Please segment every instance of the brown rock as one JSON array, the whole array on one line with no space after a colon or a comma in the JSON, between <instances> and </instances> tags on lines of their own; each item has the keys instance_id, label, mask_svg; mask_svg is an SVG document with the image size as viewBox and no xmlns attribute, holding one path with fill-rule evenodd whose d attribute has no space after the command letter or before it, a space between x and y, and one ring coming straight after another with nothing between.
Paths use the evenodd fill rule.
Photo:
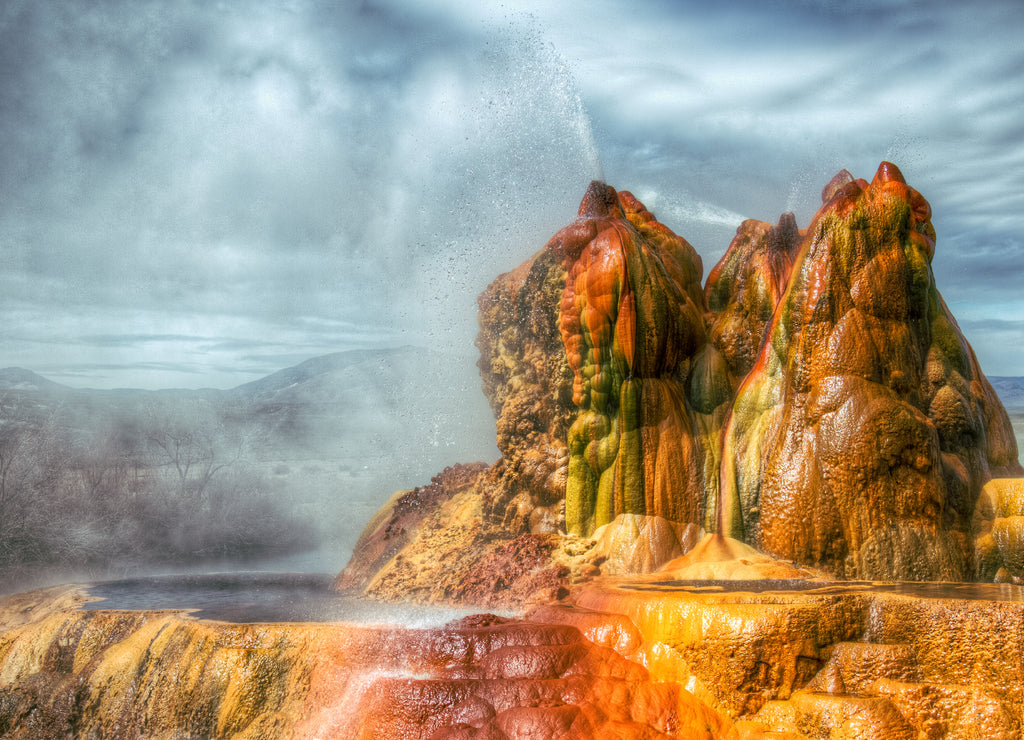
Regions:
<instances>
[{"instance_id":1,"label":"brown rock","mask_svg":"<svg viewBox=\"0 0 1024 740\"><path fill-rule=\"evenodd\" d=\"M851 578L964 580L974 573L971 527L975 503L986 479L1005 470L1020 471L1008 419L934 285L929 263L935 247L928 203L906 183L896 166L883 162L871 184L840 177L846 184L827 186L824 205L804 237L785 292L774 313L756 363L739 388L725 438L722 468L721 530L767 552Z\"/></svg>"},{"instance_id":2,"label":"brown rock","mask_svg":"<svg viewBox=\"0 0 1024 740\"><path fill-rule=\"evenodd\" d=\"M353 550L353 555L349 563L336 579L334 587L339 590L362 590L387 563L409 544L424 521L443 502L473 486L486 468L483 463L468 465L456 464L433 478L430 485L395 493L365 527Z\"/></svg>"},{"instance_id":3,"label":"brown rock","mask_svg":"<svg viewBox=\"0 0 1024 740\"><path fill-rule=\"evenodd\" d=\"M598 182L590 184L575 220L521 267L498 277L480 297L480 376L497 419L497 442L503 457L483 474L478 467L460 483L446 479L397 498L371 523L340 583L382 598L469 599L485 605L548 598L599 573L647 573L686 553L705 531L719 534L763 552L758 557L710 558L699 552L686 566L689 576L746 578L809 569L847 578L933 580L1024 579L1024 536L1014 513L997 513L981 489L991 477L1024 476L1009 420L934 284L930 263L936 245L930 206L893 165L882 162L871 184L842 171L823 190L823 206L806 231L787 213L775 224L746 220L702 289L700 259L688 243L654 218L635 197Z\"/></svg>"},{"instance_id":4,"label":"brown rock","mask_svg":"<svg viewBox=\"0 0 1024 740\"><path fill-rule=\"evenodd\" d=\"M565 283L565 269L552 254L544 250L512 272L501 275L492 282L478 299L480 331L476 341L483 388L497 419L497 445L502 455L499 483L493 487L487 507L488 516L497 521L515 521L517 533L530 526L517 511L507 511L517 495L525 495L531 507L546 507L560 503L564 496L568 458L567 437L572 418L572 377L558 331L558 309Z\"/></svg>"}]
</instances>

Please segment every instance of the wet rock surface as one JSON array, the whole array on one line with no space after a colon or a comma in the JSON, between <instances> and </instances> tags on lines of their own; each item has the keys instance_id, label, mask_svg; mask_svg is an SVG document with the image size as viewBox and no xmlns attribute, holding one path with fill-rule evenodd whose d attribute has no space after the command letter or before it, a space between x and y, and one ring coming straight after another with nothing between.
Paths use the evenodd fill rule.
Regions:
<instances>
[{"instance_id":1,"label":"wet rock surface","mask_svg":"<svg viewBox=\"0 0 1024 740\"><path fill-rule=\"evenodd\" d=\"M15 738L118 737L269 738L335 737L344 738L763 738L1020 737L1024 702L1024 588L1007 584L848 584L799 581L677 582L654 575L641 578L607 578L579 587L562 603L537 607L520 619L480 613L427 629L368 623L232 623L197 619L177 610L117 611L79 608L87 596L80 588L55 589L0 600L0 619L7 627L0 637L0 736Z\"/></svg>"},{"instance_id":2,"label":"wet rock surface","mask_svg":"<svg viewBox=\"0 0 1024 740\"><path fill-rule=\"evenodd\" d=\"M787 213L774 223L746 220L702 287L702 260L688 243L660 222L630 193L592 182L574 220L524 265L496 279L480 298L480 365L484 389L495 412L501 461L458 485L443 481L417 496L418 512L381 510L337 585L385 598L464 599L500 606L503 597L479 587L503 571L501 590L515 600L545 600L597 574L649 573L692 550L706 532L725 535L776 559L845 579L1014 581L1024 575L1024 512L1014 497L981 493L989 479L1023 476L1009 419L938 291L930 267L936 244L930 206L892 163L883 162L870 183L842 171L822 190L823 205L805 230ZM522 552L530 567L517 575L510 554Z\"/></svg>"},{"instance_id":3,"label":"wet rock surface","mask_svg":"<svg viewBox=\"0 0 1024 740\"><path fill-rule=\"evenodd\" d=\"M197 620L179 612L86 610L50 605L52 594L34 601L37 614L0 636L0 736L16 738L115 737L271 738L582 737L726 737L733 723L677 685L652 680L647 669L614 650L636 643L608 637L629 629L620 616L600 625L591 620L583 627L545 619L515 620L488 614L467 617L439 628L415 630L396 625L279 623L235 624ZM0 600L0 616L18 604ZM595 640L586 639L587 630L598 633Z\"/></svg>"}]
</instances>

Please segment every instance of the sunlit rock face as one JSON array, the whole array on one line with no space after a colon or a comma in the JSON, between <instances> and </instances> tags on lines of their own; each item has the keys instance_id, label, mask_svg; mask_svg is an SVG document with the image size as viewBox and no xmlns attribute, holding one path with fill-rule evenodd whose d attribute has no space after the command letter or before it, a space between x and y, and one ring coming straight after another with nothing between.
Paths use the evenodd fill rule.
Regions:
<instances>
[{"instance_id":1,"label":"sunlit rock face","mask_svg":"<svg viewBox=\"0 0 1024 740\"><path fill-rule=\"evenodd\" d=\"M400 552L409 545L423 526L425 519L433 513L437 507L473 486L486 468L483 463L452 466L435 477L429 485L395 493L366 526L354 549L359 556L353 559L337 578L336 585L339 589L365 588L376 575Z\"/></svg>"},{"instance_id":2,"label":"sunlit rock face","mask_svg":"<svg viewBox=\"0 0 1024 740\"><path fill-rule=\"evenodd\" d=\"M488 513L511 528L589 535L622 514L655 516L682 523L703 523L704 460L686 401L684 383L691 357L705 342L702 262L690 245L661 224L630 194L595 181L585 195L575 222L554 236L543 250L516 270L498 277L479 299L481 370L484 390L497 416L497 442L502 454L499 485L489 492Z\"/></svg>"},{"instance_id":3,"label":"sunlit rock face","mask_svg":"<svg viewBox=\"0 0 1024 740\"><path fill-rule=\"evenodd\" d=\"M780 295L753 366L739 386L724 439L720 520L724 531L774 555L823 567L840 577L961 580L974 576L972 518L982 485L993 475L1019 474L1015 442L1008 418L935 286L930 265L935 246L930 206L891 163L882 163L871 184L842 172L823 190L824 205L813 220L794 258L785 292Z\"/></svg>"},{"instance_id":4,"label":"sunlit rock face","mask_svg":"<svg viewBox=\"0 0 1024 740\"><path fill-rule=\"evenodd\" d=\"M989 479L1023 476L1009 419L935 286L930 264L936 246L930 206L891 163L882 163L871 184L841 171L822 191L823 206L805 231L787 213L774 223L746 220L703 286L701 257L630 194L594 181L585 194L576 219L522 266L495 279L479 299L479 364L485 392L495 413L500 461L471 480L419 497L416 516L399 507L376 518L355 554L344 583L378 596L443 600L472 597L497 606L508 592L535 602L597 574L649 573L687 553L707 533L721 533L771 556L840 577L919 580L1024 579L1024 508L980 493ZM485 582L501 570L506 588L485 592ZM519 554L529 567L511 568Z\"/></svg>"},{"instance_id":5,"label":"sunlit rock face","mask_svg":"<svg viewBox=\"0 0 1024 740\"><path fill-rule=\"evenodd\" d=\"M573 402L579 409L568 434L569 461L565 498L566 531L585 536L623 514L648 514L683 523L702 521L704 481L703 459L686 403L684 382L690 359L705 344L704 303L701 260L691 246L657 221L631 194L594 182L581 203L578 219L553 237L546 248L561 257L567 273L558 326L573 375Z\"/></svg>"},{"instance_id":6,"label":"sunlit rock face","mask_svg":"<svg viewBox=\"0 0 1024 740\"><path fill-rule=\"evenodd\" d=\"M706 382L701 384L712 392L700 397L702 411L707 411L731 399L735 387L753 368L760 350L765 330L788 285L795 257L803 237L792 214L786 213L776 225L750 219L742 223L723 257L708 275L705 291L709 311L709 337L716 360L706 360Z\"/></svg>"}]
</instances>

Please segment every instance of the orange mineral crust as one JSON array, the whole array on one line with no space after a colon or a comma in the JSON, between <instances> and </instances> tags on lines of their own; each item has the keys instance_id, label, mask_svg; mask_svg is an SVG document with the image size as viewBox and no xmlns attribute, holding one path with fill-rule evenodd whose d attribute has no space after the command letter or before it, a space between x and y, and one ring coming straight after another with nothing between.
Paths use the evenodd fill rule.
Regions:
<instances>
[{"instance_id":1,"label":"orange mineral crust","mask_svg":"<svg viewBox=\"0 0 1024 740\"><path fill-rule=\"evenodd\" d=\"M704 458L685 399L684 372L689 358L705 344L704 299L700 281L703 265L691 246L660 223L628 192L619 193L605 184L594 182L583 199L577 220L551 238L546 248L561 258L567 272L559 325L568 363L573 373L573 401L579 410L568 434L569 459L565 497L565 519L567 532L586 536L623 514L648 514L683 523L703 521Z\"/></svg>"},{"instance_id":2,"label":"orange mineral crust","mask_svg":"<svg viewBox=\"0 0 1024 740\"><path fill-rule=\"evenodd\" d=\"M796 254L787 287L771 317L755 364L739 386L722 445L720 530L770 554L825 568L840 577L922 580L970 580L976 575L972 522L981 488L991 476L1021 475L1014 437L1006 414L936 288L930 265L936 244L930 206L893 165L884 161L870 184L841 172L823 191L824 205L814 218Z\"/></svg>"},{"instance_id":3,"label":"orange mineral crust","mask_svg":"<svg viewBox=\"0 0 1024 740\"><path fill-rule=\"evenodd\" d=\"M575 612L587 613L592 623L616 613L636 630L623 640L627 655L647 666L653 678L681 683L699 699L738 720L737 731L785 731L811 738L851 737L866 738L1019 737L1024 725L1021 702L1024 697L1024 595L1019 586L988 584L898 584L829 582L801 579L746 581L683 581L654 575L641 578L601 579L573 592L572 609L561 607L567 623L586 624ZM548 611L544 617L557 620L557 612Z\"/></svg>"},{"instance_id":4,"label":"orange mineral crust","mask_svg":"<svg viewBox=\"0 0 1024 740\"><path fill-rule=\"evenodd\" d=\"M559 259L543 250L514 271L498 276L478 298L480 331L475 342L480 351L479 367L483 389L496 416L496 443L502 457L489 473L484 509L487 519L509 532L553 533L565 527L561 504L564 497L569 454L567 440L574 410L572 399L573 376L567 362L558 327L560 302L565 283L565 271Z\"/></svg>"},{"instance_id":5,"label":"orange mineral crust","mask_svg":"<svg viewBox=\"0 0 1024 740\"><path fill-rule=\"evenodd\" d=\"M0 734L8 738L129 737L164 738L344 738L348 739L481 738L512 740L520 738L736 738L732 722L675 684L653 681L648 670L604 645L586 639L578 627L536 620L511 620L489 615L470 617L436 629L411 629L393 625L322 623L233 624L195 620L178 611L81 611L68 596L51 593L0 599L0 621L18 618L0 637Z\"/></svg>"}]
</instances>

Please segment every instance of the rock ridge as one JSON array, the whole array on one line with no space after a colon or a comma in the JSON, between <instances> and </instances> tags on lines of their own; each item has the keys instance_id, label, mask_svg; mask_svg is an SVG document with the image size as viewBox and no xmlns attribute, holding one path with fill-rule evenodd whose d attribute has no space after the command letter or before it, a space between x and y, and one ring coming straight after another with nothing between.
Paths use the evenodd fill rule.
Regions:
<instances>
[{"instance_id":1,"label":"rock ridge","mask_svg":"<svg viewBox=\"0 0 1024 740\"><path fill-rule=\"evenodd\" d=\"M882 162L870 183L841 170L822 190L822 206L805 230L787 213L773 223L747 219L702 285L703 263L691 245L660 222L630 193L597 181L588 186L575 219L520 267L495 279L479 298L481 383L495 413L500 460L457 493L444 494L423 520L432 534L404 544L389 562L370 569L358 548L346 573L366 570L362 578L343 577L339 583L383 597L458 598L468 593L455 584L488 580L477 568L503 568L505 586L547 572L537 600L601 573L649 572L691 550L705 532L729 536L783 562L841 579L962 580L1019 579L1016 518L996 513L981 490L992 479L1024 477L1010 420L936 287L931 267L936 240L929 204L893 163ZM449 587L424 592L408 585L429 575L383 581L369 572L396 574L403 560L429 569L430 552L442 540L462 555L431 571ZM509 553L533 552L531 575L508 576ZM476 591L474 596L489 605L504 597ZM375 523L381 532L391 525L385 516Z\"/></svg>"}]
</instances>

